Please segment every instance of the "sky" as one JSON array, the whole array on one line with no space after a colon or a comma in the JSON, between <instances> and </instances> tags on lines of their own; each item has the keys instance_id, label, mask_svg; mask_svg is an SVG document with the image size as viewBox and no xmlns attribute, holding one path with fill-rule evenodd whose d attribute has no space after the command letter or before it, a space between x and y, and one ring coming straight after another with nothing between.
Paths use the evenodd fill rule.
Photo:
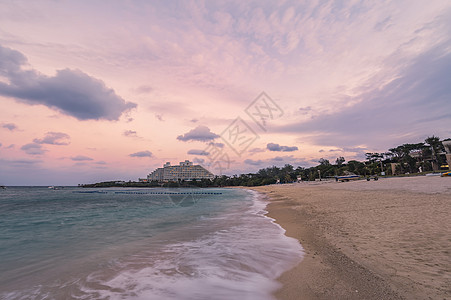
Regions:
<instances>
[{"instance_id":1,"label":"sky","mask_svg":"<svg viewBox=\"0 0 451 300\"><path fill-rule=\"evenodd\" d=\"M320 157L334 162L337 157L362 160L365 152L384 152L401 144L421 142L430 135L451 138L451 1L439 1L183 1L0 1L0 185L73 185L111 180L135 180L142 178L168 161L175 165L187 159L202 165L218 176L254 172L261 168L290 164L303 167L317 165Z\"/></svg>"}]
</instances>

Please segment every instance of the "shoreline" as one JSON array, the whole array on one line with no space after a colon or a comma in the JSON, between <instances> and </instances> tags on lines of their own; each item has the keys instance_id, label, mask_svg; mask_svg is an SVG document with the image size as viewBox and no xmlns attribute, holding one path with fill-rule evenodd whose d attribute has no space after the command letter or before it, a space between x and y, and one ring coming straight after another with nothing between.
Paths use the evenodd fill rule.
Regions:
<instances>
[{"instance_id":1,"label":"shoreline","mask_svg":"<svg viewBox=\"0 0 451 300\"><path fill-rule=\"evenodd\" d=\"M250 188L268 196L267 215L286 230L286 235L298 239L304 249L304 258L299 264L281 275L278 280L284 286L273 294L279 299L450 299L451 276L449 252L451 241L447 237L451 236L450 228L446 225L451 216L451 197L449 193L451 186L449 179L419 177L417 178L385 179L380 181L339 183L332 182L325 184L315 185L303 183Z\"/></svg>"}]
</instances>

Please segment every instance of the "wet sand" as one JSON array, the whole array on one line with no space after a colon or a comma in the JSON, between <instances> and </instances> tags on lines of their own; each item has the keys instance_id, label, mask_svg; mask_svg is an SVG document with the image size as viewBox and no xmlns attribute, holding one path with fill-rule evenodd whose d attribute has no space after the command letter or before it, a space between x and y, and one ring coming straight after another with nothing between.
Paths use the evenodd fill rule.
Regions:
<instances>
[{"instance_id":1,"label":"wet sand","mask_svg":"<svg viewBox=\"0 0 451 300\"><path fill-rule=\"evenodd\" d=\"M430 177L385 178L378 181L359 181L342 183L330 182L277 185L253 188L270 196L269 213L287 231L287 235L298 239L305 250L305 257L300 264L282 275L279 279L283 286L275 295L278 299L451 299L451 178Z\"/></svg>"}]
</instances>

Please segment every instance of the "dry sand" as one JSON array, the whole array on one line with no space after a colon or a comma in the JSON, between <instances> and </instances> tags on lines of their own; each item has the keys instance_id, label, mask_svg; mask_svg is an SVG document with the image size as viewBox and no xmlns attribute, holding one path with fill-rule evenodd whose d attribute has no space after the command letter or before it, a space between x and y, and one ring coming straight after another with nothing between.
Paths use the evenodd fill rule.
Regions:
<instances>
[{"instance_id":1,"label":"dry sand","mask_svg":"<svg viewBox=\"0 0 451 300\"><path fill-rule=\"evenodd\" d=\"M284 287L275 294L278 299L451 299L451 178L429 177L410 177L340 183L333 182L317 184L302 183L259 187L254 189L270 196L269 215L287 230L287 235L299 239L305 250L305 257L299 265L282 275L279 279Z\"/></svg>"}]
</instances>

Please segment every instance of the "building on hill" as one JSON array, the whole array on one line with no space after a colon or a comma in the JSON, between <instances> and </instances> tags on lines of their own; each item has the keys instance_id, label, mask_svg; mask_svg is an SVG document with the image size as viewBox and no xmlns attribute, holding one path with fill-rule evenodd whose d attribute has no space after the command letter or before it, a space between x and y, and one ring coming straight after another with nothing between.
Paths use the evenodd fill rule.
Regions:
<instances>
[{"instance_id":1,"label":"building on hill","mask_svg":"<svg viewBox=\"0 0 451 300\"><path fill-rule=\"evenodd\" d=\"M185 161L173 166L168 162L165 163L162 168L159 168L155 170L147 176L147 180L151 181L155 180L160 182L175 181L183 180L188 181L203 179L214 179L214 175L203 167L199 165L193 165L193 163L186 159Z\"/></svg>"}]
</instances>

